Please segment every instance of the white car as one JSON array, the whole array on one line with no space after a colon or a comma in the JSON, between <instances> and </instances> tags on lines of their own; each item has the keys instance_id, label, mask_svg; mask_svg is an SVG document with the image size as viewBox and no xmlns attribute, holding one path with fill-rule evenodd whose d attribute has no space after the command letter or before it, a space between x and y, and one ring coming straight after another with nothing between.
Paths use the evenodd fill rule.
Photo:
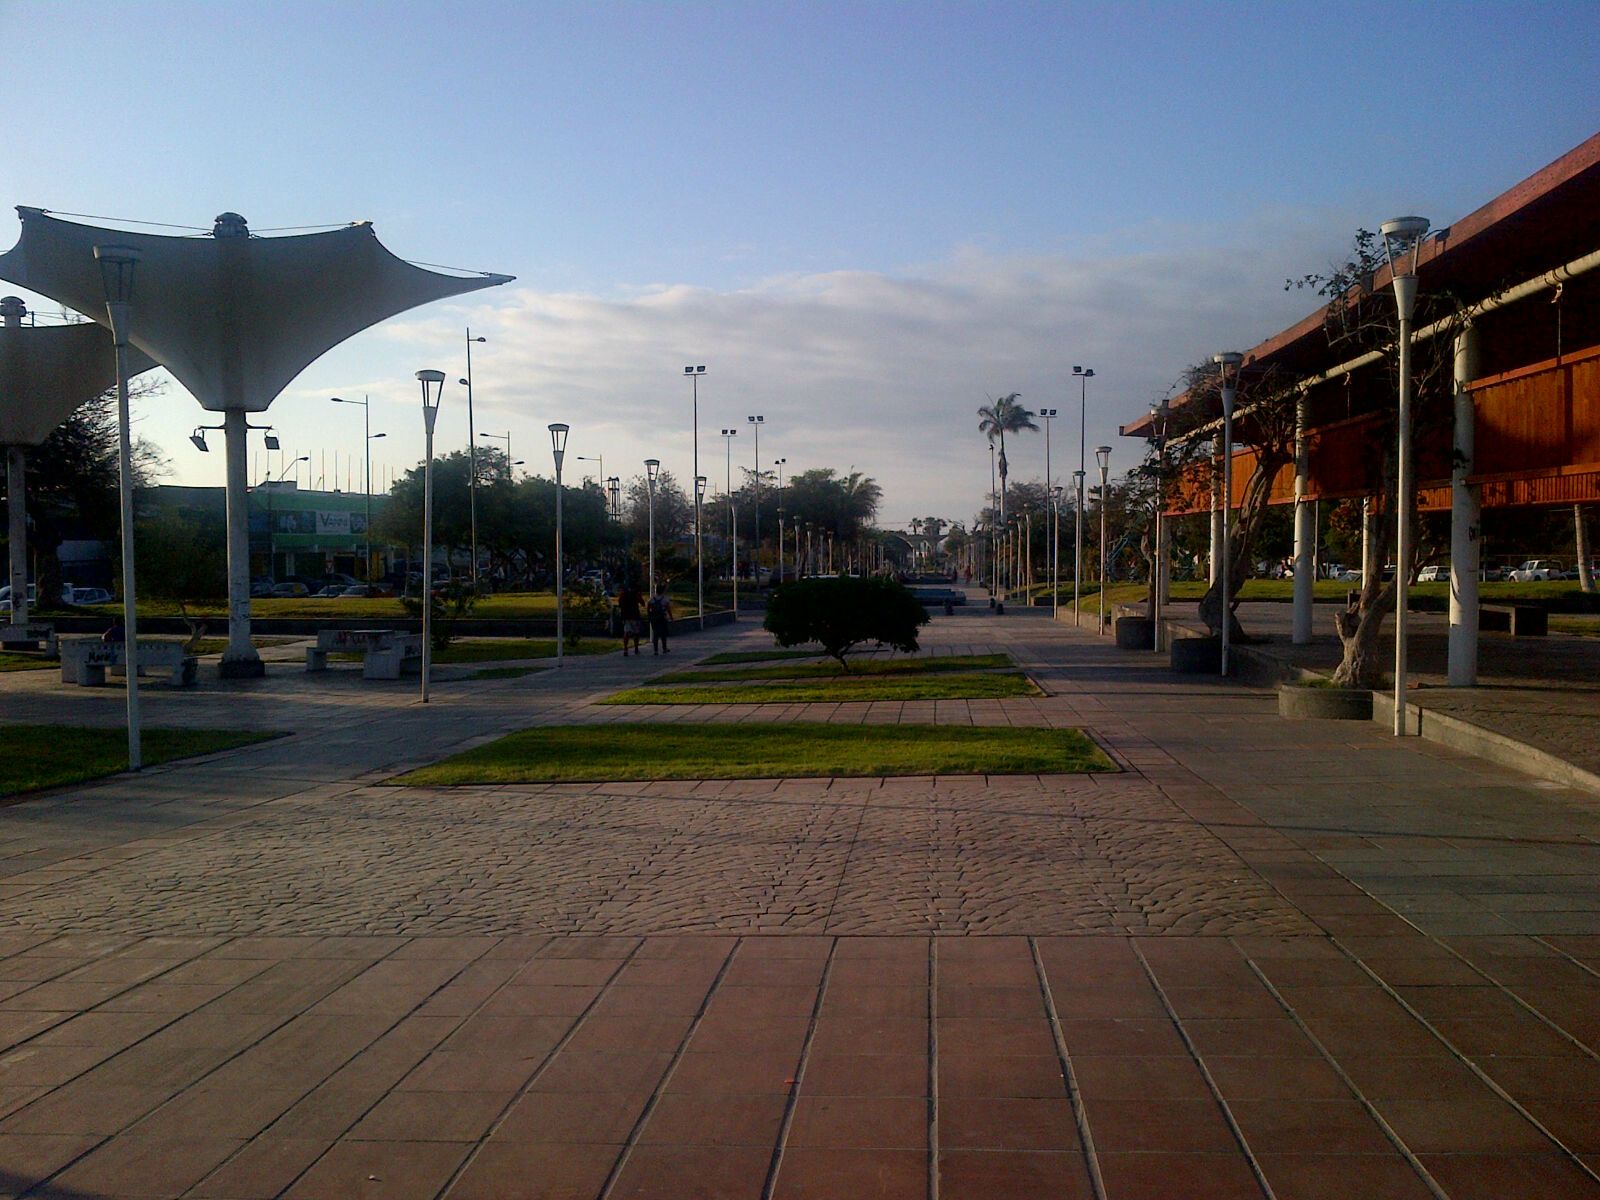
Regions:
<instances>
[{"instance_id":1,"label":"white car","mask_svg":"<svg viewBox=\"0 0 1600 1200\"><path fill-rule=\"evenodd\" d=\"M1417 582L1448 582L1450 577L1450 566L1434 564L1423 567L1417 577Z\"/></svg>"},{"instance_id":2,"label":"white car","mask_svg":"<svg viewBox=\"0 0 1600 1200\"><path fill-rule=\"evenodd\" d=\"M1518 568L1510 572L1508 577L1511 581L1522 582L1558 580L1566 577L1563 565L1559 560L1547 559L1525 560Z\"/></svg>"}]
</instances>

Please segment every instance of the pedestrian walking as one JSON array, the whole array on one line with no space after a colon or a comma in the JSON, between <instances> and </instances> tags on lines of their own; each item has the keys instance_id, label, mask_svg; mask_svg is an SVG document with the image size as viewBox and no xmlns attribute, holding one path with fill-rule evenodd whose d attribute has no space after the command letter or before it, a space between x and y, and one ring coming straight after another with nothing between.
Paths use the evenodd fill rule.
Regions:
<instances>
[{"instance_id":1,"label":"pedestrian walking","mask_svg":"<svg viewBox=\"0 0 1600 1200\"><path fill-rule=\"evenodd\" d=\"M665 584L660 584L656 594L648 601L647 612L652 640L653 654L669 653L668 639L672 617L672 608Z\"/></svg>"},{"instance_id":2,"label":"pedestrian walking","mask_svg":"<svg viewBox=\"0 0 1600 1200\"><path fill-rule=\"evenodd\" d=\"M630 579L624 583L617 596L617 602L620 618L624 656L628 656L630 640L634 655L642 654L641 643L645 628L643 605L644 599L634 581Z\"/></svg>"}]
</instances>

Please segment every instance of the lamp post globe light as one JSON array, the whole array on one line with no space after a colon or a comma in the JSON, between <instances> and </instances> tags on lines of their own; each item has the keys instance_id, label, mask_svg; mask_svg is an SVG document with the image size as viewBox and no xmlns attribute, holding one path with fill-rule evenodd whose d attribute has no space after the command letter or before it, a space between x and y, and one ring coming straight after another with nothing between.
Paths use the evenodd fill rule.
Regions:
<instances>
[{"instance_id":1,"label":"lamp post globe light","mask_svg":"<svg viewBox=\"0 0 1600 1200\"><path fill-rule=\"evenodd\" d=\"M1057 618L1059 607L1059 597L1055 590L1057 567L1059 527L1058 505L1053 505L1051 510L1050 539L1050 570L1052 585L1052 619ZM1041 408L1038 415L1045 422L1046 440L1046 495L1053 495L1060 489L1055 489L1053 481L1051 449L1051 434L1052 422L1058 415L1058 408Z\"/></svg>"},{"instance_id":2,"label":"lamp post globe light","mask_svg":"<svg viewBox=\"0 0 1600 1200\"><path fill-rule=\"evenodd\" d=\"M1087 381L1095 376L1095 370L1074 364L1072 374L1080 379L1080 465L1074 476L1076 481L1074 593L1074 625L1078 626L1081 621L1080 593L1081 583L1081 562L1083 550L1084 484L1086 473L1086 395Z\"/></svg>"},{"instance_id":3,"label":"lamp post globe light","mask_svg":"<svg viewBox=\"0 0 1600 1200\"><path fill-rule=\"evenodd\" d=\"M760 570L761 548L760 525L760 476L759 453L759 432L764 420L764 415L749 415L746 420L752 426L754 437L754 477L753 552L752 563L753 581L758 597L760 590Z\"/></svg>"},{"instance_id":4,"label":"lamp post globe light","mask_svg":"<svg viewBox=\"0 0 1600 1200\"><path fill-rule=\"evenodd\" d=\"M442 371L426 369L415 372L415 377L420 383L425 436L424 536L421 592L423 620L421 703L429 703L432 656L431 630L432 592L432 497L433 437L445 376Z\"/></svg>"},{"instance_id":5,"label":"lamp post globe light","mask_svg":"<svg viewBox=\"0 0 1600 1200\"><path fill-rule=\"evenodd\" d=\"M1394 736L1405 735L1405 695L1408 684L1407 625L1407 602L1413 554L1413 530L1416 506L1416 487L1413 468L1413 393L1411 355L1412 330L1417 287L1416 268L1422 241L1430 226L1427 218L1408 215L1383 222L1380 227L1390 268L1399 324L1397 344L1398 369L1397 530L1395 565L1395 608Z\"/></svg>"},{"instance_id":6,"label":"lamp post globe light","mask_svg":"<svg viewBox=\"0 0 1600 1200\"><path fill-rule=\"evenodd\" d=\"M135 571L135 549L127 349L130 332L134 272L142 256L138 250L126 246L96 245L93 250L99 266L114 346L118 401L119 448L118 452L121 532L124 651L128 762L130 771L142 769L142 733L138 686ZM26 597L26 576L21 582L21 596Z\"/></svg>"},{"instance_id":7,"label":"lamp post globe light","mask_svg":"<svg viewBox=\"0 0 1600 1200\"><path fill-rule=\"evenodd\" d=\"M1244 357L1239 352L1221 352L1212 357L1221 370L1221 399L1224 421L1223 452L1223 473L1221 493L1222 513L1219 580L1221 601L1220 676L1227 677L1230 669L1230 640L1232 619L1230 598L1231 578L1230 518L1232 507L1232 424L1236 398L1238 373Z\"/></svg>"},{"instance_id":8,"label":"lamp post globe light","mask_svg":"<svg viewBox=\"0 0 1600 1200\"><path fill-rule=\"evenodd\" d=\"M486 343L486 337L473 337L468 326L466 332L466 355L467 373L465 378L459 381L467 388L467 405L469 429L469 509L471 552L471 576L474 594L478 593L478 549L476 515L476 494L477 480L475 462L475 433L473 413L472 350L473 343Z\"/></svg>"},{"instance_id":9,"label":"lamp post globe light","mask_svg":"<svg viewBox=\"0 0 1600 1200\"><path fill-rule=\"evenodd\" d=\"M738 615L738 578L737 531L734 498L731 488L731 452L732 440L738 433L738 428L723 428L721 432L725 442L725 488L729 509L729 538L731 561L732 600L735 621Z\"/></svg>"},{"instance_id":10,"label":"lamp post globe light","mask_svg":"<svg viewBox=\"0 0 1600 1200\"><path fill-rule=\"evenodd\" d=\"M1097 630L1103 637L1106 627L1107 545L1107 513L1106 509L1109 462L1112 449L1109 445L1096 448L1096 453L1100 475L1100 492L1099 496L1100 524L1099 605Z\"/></svg>"},{"instance_id":11,"label":"lamp post globe light","mask_svg":"<svg viewBox=\"0 0 1600 1200\"><path fill-rule=\"evenodd\" d=\"M694 511L695 549L697 584L697 612L700 630L705 629L704 599L703 588L704 581L703 556L702 518L700 501L697 494ZM698 380L706 373L706 365L685 365L684 374L691 379L692 387L693 450L693 478L700 479L698 463Z\"/></svg>"},{"instance_id":12,"label":"lamp post globe light","mask_svg":"<svg viewBox=\"0 0 1600 1200\"><path fill-rule=\"evenodd\" d=\"M655 487L660 468L660 462L656 459L648 459L643 461L646 468L647 490L647 518L648 540L647 581L648 596L653 598L656 593L656 565L654 511Z\"/></svg>"},{"instance_id":13,"label":"lamp post globe light","mask_svg":"<svg viewBox=\"0 0 1600 1200\"><path fill-rule=\"evenodd\" d=\"M783 479L784 468L787 462L787 457L780 457L773 460L778 473L778 486L779 498L777 511L779 532L775 582L782 583L784 579L784 503L785 495Z\"/></svg>"},{"instance_id":14,"label":"lamp post globe light","mask_svg":"<svg viewBox=\"0 0 1600 1200\"><path fill-rule=\"evenodd\" d=\"M556 665L559 670L563 664L564 630L563 486L562 481L562 470L566 444L570 427L563 423L551 423L547 426L551 435L555 474L556 512L556 532L555 541L556 563Z\"/></svg>"}]
</instances>

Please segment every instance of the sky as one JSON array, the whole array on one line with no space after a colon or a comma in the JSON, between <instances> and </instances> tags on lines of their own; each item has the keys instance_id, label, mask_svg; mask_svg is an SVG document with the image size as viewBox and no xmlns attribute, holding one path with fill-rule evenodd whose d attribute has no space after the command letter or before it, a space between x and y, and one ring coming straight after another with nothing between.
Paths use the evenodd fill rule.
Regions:
<instances>
[{"instance_id":1,"label":"sky","mask_svg":"<svg viewBox=\"0 0 1600 1200\"><path fill-rule=\"evenodd\" d=\"M693 474L692 404L684 364L708 367L699 387L699 461L714 490L756 454L748 416L762 414L761 465L864 471L883 485L885 528L927 515L970 521L991 485L975 408L1002 394L1061 411L1050 432L1052 476L1069 484L1081 446L1111 445L1113 475L1143 452L1116 431L1171 389L1185 367L1219 349L1247 349L1312 309L1282 282L1340 259L1356 228L1411 211L1448 225L1600 130L1592 48L1600 44L1600 4L1578 3L944 3L275 3L264 5L0 0L10 117L0 149L0 249L16 242L14 206L207 228L220 211L242 212L255 230L369 220L385 246L408 260L516 275L515 283L409 311L350 339L305 369L268 415L305 484L341 482L363 446L360 413L327 397L370 395L377 480L416 464L423 444L415 370L447 372L437 449L466 447L465 329L473 330L476 430L509 435L522 470L551 475L547 423L571 424L568 472L632 476L653 456L685 481ZM221 484L222 454L195 452L187 434L214 419L172 381L136 406L136 432L166 453L169 483ZM1045 477L1044 435L1007 444L1015 480ZM252 478L279 469L252 445ZM1095 369L1085 392L1072 366ZM59 306L21 292L43 314Z\"/></svg>"}]
</instances>

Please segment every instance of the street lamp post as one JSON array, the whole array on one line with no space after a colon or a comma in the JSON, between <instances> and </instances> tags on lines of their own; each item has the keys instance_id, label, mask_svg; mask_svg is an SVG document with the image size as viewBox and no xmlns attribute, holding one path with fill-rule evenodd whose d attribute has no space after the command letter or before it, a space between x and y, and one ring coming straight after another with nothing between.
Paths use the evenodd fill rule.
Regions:
<instances>
[{"instance_id":1,"label":"street lamp post","mask_svg":"<svg viewBox=\"0 0 1600 1200\"><path fill-rule=\"evenodd\" d=\"M783 481L783 471L787 461L786 457L780 457L773 460L778 474L778 488L779 498L777 511L779 534L775 581L781 584L784 580L784 507L785 493Z\"/></svg>"},{"instance_id":2,"label":"street lamp post","mask_svg":"<svg viewBox=\"0 0 1600 1200\"><path fill-rule=\"evenodd\" d=\"M1224 420L1223 455L1223 474L1221 494L1222 524L1219 577L1221 601L1220 674L1225 677L1229 674L1232 613L1230 600L1231 574L1230 518L1232 506L1232 426L1237 388L1238 371L1243 359L1239 352L1223 352L1212 356L1221 371L1221 398ZM1231 367L1234 375L1228 375Z\"/></svg>"},{"instance_id":3,"label":"street lamp post","mask_svg":"<svg viewBox=\"0 0 1600 1200\"><path fill-rule=\"evenodd\" d=\"M991 582L990 608L994 608L999 598L1000 560L1000 548L997 525L999 510L998 487L996 472L995 444L992 438L989 443L991 454L991 503L989 529L991 552L990 572Z\"/></svg>"},{"instance_id":4,"label":"street lamp post","mask_svg":"<svg viewBox=\"0 0 1600 1200\"><path fill-rule=\"evenodd\" d=\"M1389 261L1399 323L1397 347L1398 363L1397 534L1395 565L1395 603L1394 736L1404 736L1408 663L1407 648L1408 621L1407 604L1413 553L1413 528L1416 505L1416 488L1413 469L1413 437L1412 328L1417 288L1416 269L1421 242L1429 227L1427 218L1408 216L1385 221L1380 227Z\"/></svg>"},{"instance_id":5,"label":"street lamp post","mask_svg":"<svg viewBox=\"0 0 1600 1200\"><path fill-rule=\"evenodd\" d=\"M1169 412L1168 401L1164 398L1151 409L1152 427L1157 453L1155 480L1155 504L1152 558L1152 598L1150 608L1152 623L1152 649L1158 653L1161 649L1161 611L1167 564L1163 522L1165 449Z\"/></svg>"},{"instance_id":6,"label":"street lamp post","mask_svg":"<svg viewBox=\"0 0 1600 1200\"><path fill-rule=\"evenodd\" d=\"M1107 528L1107 513L1106 508L1109 460L1112 450L1110 446L1100 446L1096 451L1100 475L1100 554L1098 632L1104 637L1106 626L1107 548L1106 544Z\"/></svg>"},{"instance_id":7,"label":"street lamp post","mask_svg":"<svg viewBox=\"0 0 1600 1200\"><path fill-rule=\"evenodd\" d=\"M120 511L124 622L124 650L128 767L132 772L142 769L142 734L138 681L138 654L136 621L135 553L130 413L127 354L134 272L142 256L138 250L123 246L106 245L93 247L101 273L104 295L113 337L118 398ZM16 598L25 603L26 575L13 583L21 589Z\"/></svg>"},{"instance_id":8,"label":"street lamp post","mask_svg":"<svg viewBox=\"0 0 1600 1200\"><path fill-rule=\"evenodd\" d=\"M366 504L365 569L364 573L365 581L370 587L372 579L372 555L371 532L372 528L371 449L371 441L385 437L385 433L372 434L370 430L370 395L359 401L337 397L331 397L331 402L354 404L362 406L364 421L365 471L364 489Z\"/></svg>"},{"instance_id":9,"label":"street lamp post","mask_svg":"<svg viewBox=\"0 0 1600 1200\"><path fill-rule=\"evenodd\" d=\"M649 598L653 598L656 593L656 566L654 513L655 487L661 463L656 459L647 459L644 463L646 468L647 488L647 518L648 540L647 585Z\"/></svg>"},{"instance_id":10,"label":"street lamp post","mask_svg":"<svg viewBox=\"0 0 1600 1200\"><path fill-rule=\"evenodd\" d=\"M547 426L551 435L555 472L556 512L556 535L555 539L556 561L556 665L559 670L563 665L564 627L564 567L563 544L563 498L562 467L569 426L563 423L553 423Z\"/></svg>"},{"instance_id":11,"label":"street lamp post","mask_svg":"<svg viewBox=\"0 0 1600 1200\"><path fill-rule=\"evenodd\" d=\"M764 420L764 415L749 415L746 420L752 426L754 437L754 503L753 526L754 549L752 562L753 580L758 597L760 590L760 567L761 549L760 526L760 478L759 455L759 432Z\"/></svg>"},{"instance_id":12,"label":"street lamp post","mask_svg":"<svg viewBox=\"0 0 1600 1200\"><path fill-rule=\"evenodd\" d=\"M721 432L725 440L725 490L728 502L730 527L729 538L731 562L732 595L735 621L738 615L738 584L737 531L734 501L731 486L731 452L732 440L738 433L737 428L723 428Z\"/></svg>"},{"instance_id":13,"label":"street lamp post","mask_svg":"<svg viewBox=\"0 0 1600 1200\"><path fill-rule=\"evenodd\" d=\"M595 456L590 456L574 455L575 461L580 461L595 462L601 478L604 478L603 454Z\"/></svg>"},{"instance_id":14,"label":"street lamp post","mask_svg":"<svg viewBox=\"0 0 1600 1200\"><path fill-rule=\"evenodd\" d=\"M606 478L605 483L608 499L608 514L613 521L620 521L620 478L614 476Z\"/></svg>"},{"instance_id":15,"label":"street lamp post","mask_svg":"<svg viewBox=\"0 0 1600 1200\"><path fill-rule=\"evenodd\" d=\"M475 434L473 408L472 353L473 343L485 343L487 339L481 336L474 338L467 326L466 333L466 352L467 374L465 379L461 381L467 388L467 402L469 426L469 507L471 554L471 576L474 594L478 593L479 574L476 511L477 477L475 463Z\"/></svg>"},{"instance_id":16,"label":"street lamp post","mask_svg":"<svg viewBox=\"0 0 1600 1200\"><path fill-rule=\"evenodd\" d=\"M1059 485L1054 485L1049 489L1049 493L1054 521L1053 551L1059 535L1059 509L1064 489ZM1051 573L1051 584L1053 596L1058 598L1059 592L1059 556L1057 552L1052 558ZM1058 599L1053 605L1053 620L1058 610Z\"/></svg>"},{"instance_id":17,"label":"street lamp post","mask_svg":"<svg viewBox=\"0 0 1600 1200\"><path fill-rule=\"evenodd\" d=\"M707 477L698 475L695 480L695 501L696 509L698 512L703 504L707 486ZM701 616L701 627L704 628L704 614L702 605Z\"/></svg>"},{"instance_id":18,"label":"street lamp post","mask_svg":"<svg viewBox=\"0 0 1600 1200\"><path fill-rule=\"evenodd\" d=\"M270 467L262 486L267 486L268 564L268 579L275 577L275 542L274 499L277 488L291 471L298 473L298 464L309 461L309 455L303 455L285 464L280 464L281 469L275 479L271 474Z\"/></svg>"},{"instance_id":19,"label":"street lamp post","mask_svg":"<svg viewBox=\"0 0 1600 1200\"><path fill-rule=\"evenodd\" d=\"M1050 570L1052 585L1052 619L1057 618L1059 609L1059 596L1056 589L1059 525L1059 512L1058 505L1053 505L1050 538ZM1054 488L1052 471L1051 446L1051 434L1052 422L1058 415L1057 408L1042 408L1038 415L1045 421L1046 441L1046 495L1052 495L1059 490Z\"/></svg>"},{"instance_id":20,"label":"street lamp post","mask_svg":"<svg viewBox=\"0 0 1600 1200\"><path fill-rule=\"evenodd\" d=\"M1080 467L1075 473L1076 487L1074 590L1074 626L1078 626L1081 621L1081 561L1083 552L1084 482L1086 475L1086 391L1088 379L1095 376L1095 370L1074 364L1072 374L1080 379Z\"/></svg>"},{"instance_id":21,"label":"street lamp post","mask_svg":"<svg viewBox=\"0 0 1600 1200\"><path fill-rule=\"evenodd\" d=\"M697 492L694 514L696 569L697 575L697 611L699 627L703 632L705 627L702 518L700 499ZM698 381L706 372L706 365L684 366L684 374L690 378L692 383L693 449L693 476L697 481L701 477L698 466Z\"/></svg>"},{"instance_id":22,"label":"street lamp post","mask_svg":"<svg viewBox=\"0 0 1600 1200\"><path fill-rule=\"evenodd\" d=\"M507 468L507 480L513 479L513 468L517 465L524 465L524 460L513 460L510 452L511 438L511 433L509 429L505 435L494 434L489 432L479 435L487 440L496 440L505 442L505 456Z\"/></svg>"},{"instance_id":23,"label":"street lamp post","mask_svg":"<svg viewBox=\"0 0 1600 1200\"><path fill-rule=\"evenodd\" d=\"M425 431L425 469L422 592L423 631L421 693L421 703L428 703L432 660L431 628L432 596L432 487L433 441L436 419L445 379L444 372L425 368L416 372L415 377L421 385L423 415Z\"/></svg>"}]
</instances>

